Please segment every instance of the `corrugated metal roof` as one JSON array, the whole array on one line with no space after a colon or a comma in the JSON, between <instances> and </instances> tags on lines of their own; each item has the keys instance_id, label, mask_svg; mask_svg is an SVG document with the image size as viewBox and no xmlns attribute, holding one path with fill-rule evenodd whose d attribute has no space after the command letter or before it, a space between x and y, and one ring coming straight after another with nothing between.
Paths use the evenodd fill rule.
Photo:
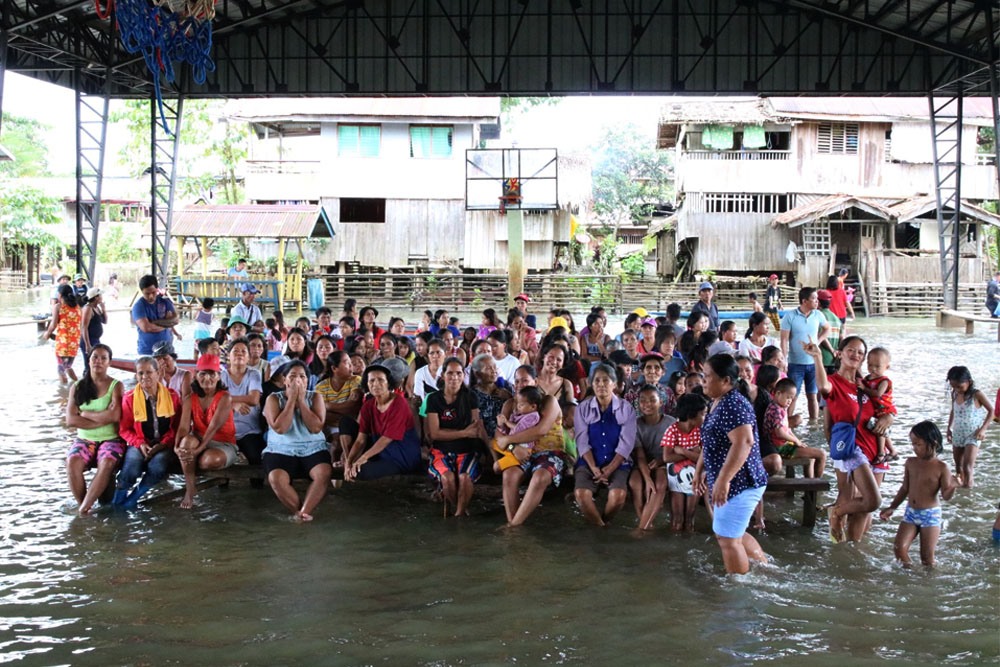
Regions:
<instances>
[{"instance_id":1,"label":"corrugated metal roof","mask_svg":"<svg viewBox=\"0 0 1000 667\"><path fill-rule=\"evenodd\" d=\"M836 194L822 197L806 204L801 205L775 216L772 220L772 225L786 225L794 227L826 217L853 208L857 208L871 215L888 221L892 219L893 215L888 207L884 206L874 199L843 194Z\"/></svg>"},{"instance_id":2,"label":"corrugated metal roof","mask_svg":"<svg viewBox=\"0 0 1000 667\"><path fill-rule=\"evenodd\" d=\"M746 124L762 124L766 122L783 122L788 119L778 117L764 100L758 97L734 98L721 98L716 98L685 100L680 99L666 103L660 110L660 124L682 124L689 123L696 124L719 123Z\"/></svg>"},{"instance_id":3,"label":"corrugated metal roof","mask_svg":"<svg viewBox=\"0 0 1000 667\"><path fill-rule=\"evenodd\" d=\"M325 210L319 205L221 205L217 206L190 206L176 212L173 220L171 233L175 236L183 236L217 238L221 237L296 238L331 238L334 234Z\"/></svg>"},{"instance_id":4,"label":"corrugated metal roof","mask_svg":"<svg viewBox=\"0 0 1000 667\"><path fill-rule=\"evenodd\" d=\"M224 114L232 120L251 122L336 122L339 118L367 119L392 118L402 120L432 121L436 119L464 119L469 121L486 122L496 119L500 113L500 97L449 97L359 98L331 97L327 98L255 98L231 100L225 105Z\"/></svg>"},{"instance_id":5,"label":"corrugated metal roof","mask_svg":"<svg viewBox=\"0 0 1000 667\"><path fill-rule=\"evenodd\" d=\"M936 196L924 196L910 199L892 205L889 209L898 223L908 222L937 209ZM965 216L973 218L1000 228L1000 217L964 199L961 203L961 213Z\"/></svg>"},{"instance_id":6,"label":"corrugated metal roof","mask_svg":"<svg viewBox=\"0 0 1000 667\"><path fill-rule=\"evenodd\" d=\"M928 99L919 97L770 97L765 100L769 106L772 114L791 118L832 120L847 119L874 122L890 122L894 120L926 120L930 117ZM988 125L992 123L992 107L989 97L966 97L963 104L963 120L965 124Z\"/></svg>"}]
</instances>

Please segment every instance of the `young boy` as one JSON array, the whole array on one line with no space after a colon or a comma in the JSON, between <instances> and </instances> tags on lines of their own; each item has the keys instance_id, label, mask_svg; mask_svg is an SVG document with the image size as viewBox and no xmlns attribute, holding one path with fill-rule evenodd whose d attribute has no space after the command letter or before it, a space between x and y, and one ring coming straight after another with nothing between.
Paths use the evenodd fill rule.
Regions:
<instances>
[{"instance_id":1,"label":"young boy","mask_svg":"<svg viewBox=\"0 0 1000 667\"><path fill-rule=\"evenodd\" d=\"M635 467L630 474L629 486L641 530L651 530L655 519L661 509L665 499L668 485L666 467L663 461L660 444L668 427L676 421L673 417L662 414L662 405L659 392L650 384L645 384L638 394L638 412L636 443L633 452Z\"/></svg>"},{"instance_id":2,"label":"young boy","mask_svg":"<svg viewBox=\"0 0 1000 667\"><path fill-rule=\"evenodd\" d=\"M748 296L752 308L752 312L763 312L763 307L758 301L758 296L756 292L750 292Z\"/></svg>"},{"instance_id":3,"label":"young boy","mask_svg":"<svg viewBox=\"0 0 1000 667\"><path fill-rule=\"evenodd\" d=\"M762 439L769 438L771 442L783 459L797 457L813 459L812 465L805 465L804 476L809 478L822 476L826 461L826 452L822 449L805 446L789 426L787 411L795 399L796 389L794 380L786 378L776 382L772 401L768 406L764 414Z\"/></svg>"},{"instance_id":4,"label":"young boy","mask_svg":"<svg viewBox=\"0 0 1000 667\"><path fill-rule=\"evenodd\" d=\"M909 435L915 456L908 458L905 464L903 480L898 492L890 505L880 513L881 520L888 520L905 498L907 502L906 512L897 532L894 545L895 556L906 568L911 564L908 552L913 541L919 534L921 561L926 567L934 565L935 548L940 534L941 512L938 495L944 500L949 500L957 487L948 465L936 457L943 451L943 436L934 422L924 421L914 426Z\"/></svg>"},{"instance_id":5,"label":"young boy","mask_svg":"<svg viewBox=\"0 0 1000 667\"><path fill-rule=\"evenodd\" d=\"M204 338L212 337L212 328L214 301L212 298L205 298L201 300L202 309L195 315L195 324L193 337L196 342Z\"/></svg>"},{"instance_id":6,"label":"young boy","mask_svg":"<svg viewBox=\"0 0 1000 667\"><path fill-rule=\"evenodd\" d=\"M862 380L857 381L858 391L866 395L872 400L875 410L875 419L887 414L898 414L893 402L892 389L892 381L884 374L890 367L891 358L887 349L882 347L875 347L869 352L867 362L869 374ZM877 452L873 465L882 465L895 458L895 452L887 434L876 436ZM868 425L869 431L873 424Z\"/></svg>"},{"instance_id":7,"label":"young boy","mask_svg":"<svg viewBox=\"0 0 1000 667\"><path fill-rule=\"evenodd\" d=\"M200 355L212 354L218 357L221 351L221 347L216 339L214 337L210 338L205 338L197 341L197 350Z\"/></svg>"},{"instance_id":8,"label":"young boy","mask_svg":"<svg viewBox=\"0 0 1000 667\"><path fill-rule=\"evenodd\" d=\"M332 326L332 312L330 308L323 305L315 311L317 323L312 329L311 337L314 341L323 335L329 335L335 339L340 337L340 331Z\"/></svg>"}]
</instances>

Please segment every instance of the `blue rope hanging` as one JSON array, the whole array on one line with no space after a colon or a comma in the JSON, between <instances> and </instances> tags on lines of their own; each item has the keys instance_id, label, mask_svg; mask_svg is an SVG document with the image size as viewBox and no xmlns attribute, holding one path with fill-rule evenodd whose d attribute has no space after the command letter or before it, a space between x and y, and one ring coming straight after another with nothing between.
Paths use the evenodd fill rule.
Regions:
<instances>
[{"instance_id":1,"label":"blue rope hanging","mask_svg":"<svg viewBox=\"0 0 1000 667\"><path fill-rule=\"evenodd\" d=\"M215 71L215 64L210 55L212 40L211 20L179 15L162 6L151 5L148 0L117 0L115 4L116 17L123 46L129 54L141 53L152 75L161 124L167 135L174 135L165 119L160 81L161 76L168 82L175 81L174 61L191 65L193 80L199 85L204 83L208 72Z\"/></svg>"}]
</instances>

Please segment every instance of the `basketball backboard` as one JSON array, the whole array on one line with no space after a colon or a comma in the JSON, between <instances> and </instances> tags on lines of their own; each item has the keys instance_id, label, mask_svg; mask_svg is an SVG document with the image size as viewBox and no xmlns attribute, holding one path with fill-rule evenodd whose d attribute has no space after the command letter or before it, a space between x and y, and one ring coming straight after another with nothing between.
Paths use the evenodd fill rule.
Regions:
<instances>
[{"instance_id":1,"label":"basketball backboard","mask_svg":"<svg viewBox=\"0 0 1000 667\"><path fill-rule=\"evenodd\" d=\"M528 210L552 210L558 208L558 162L556 148L496 148L492 149L470 149L466 151L466 210L497 210L517 208ZM519 192L520 204L508 197L502 206L501 198Z\"/></svg>"}]
</instances>

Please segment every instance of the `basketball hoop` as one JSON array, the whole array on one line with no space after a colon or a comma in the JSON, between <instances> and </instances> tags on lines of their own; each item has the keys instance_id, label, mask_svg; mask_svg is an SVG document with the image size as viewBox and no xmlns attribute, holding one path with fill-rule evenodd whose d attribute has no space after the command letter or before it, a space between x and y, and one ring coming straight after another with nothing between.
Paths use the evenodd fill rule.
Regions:
<instances>
[{"instance_id":1,"label":"basketball hoop","mask_svg":"<svg viewBox=\"0 0 1000 667\"><path fill-rule=\"evenodd\" d=\"M504 195L499 197L499 212L502 216L506 214L506 208L509 206L519 207L521 202L521 195Z\"/></svg>"}]
</instances>

